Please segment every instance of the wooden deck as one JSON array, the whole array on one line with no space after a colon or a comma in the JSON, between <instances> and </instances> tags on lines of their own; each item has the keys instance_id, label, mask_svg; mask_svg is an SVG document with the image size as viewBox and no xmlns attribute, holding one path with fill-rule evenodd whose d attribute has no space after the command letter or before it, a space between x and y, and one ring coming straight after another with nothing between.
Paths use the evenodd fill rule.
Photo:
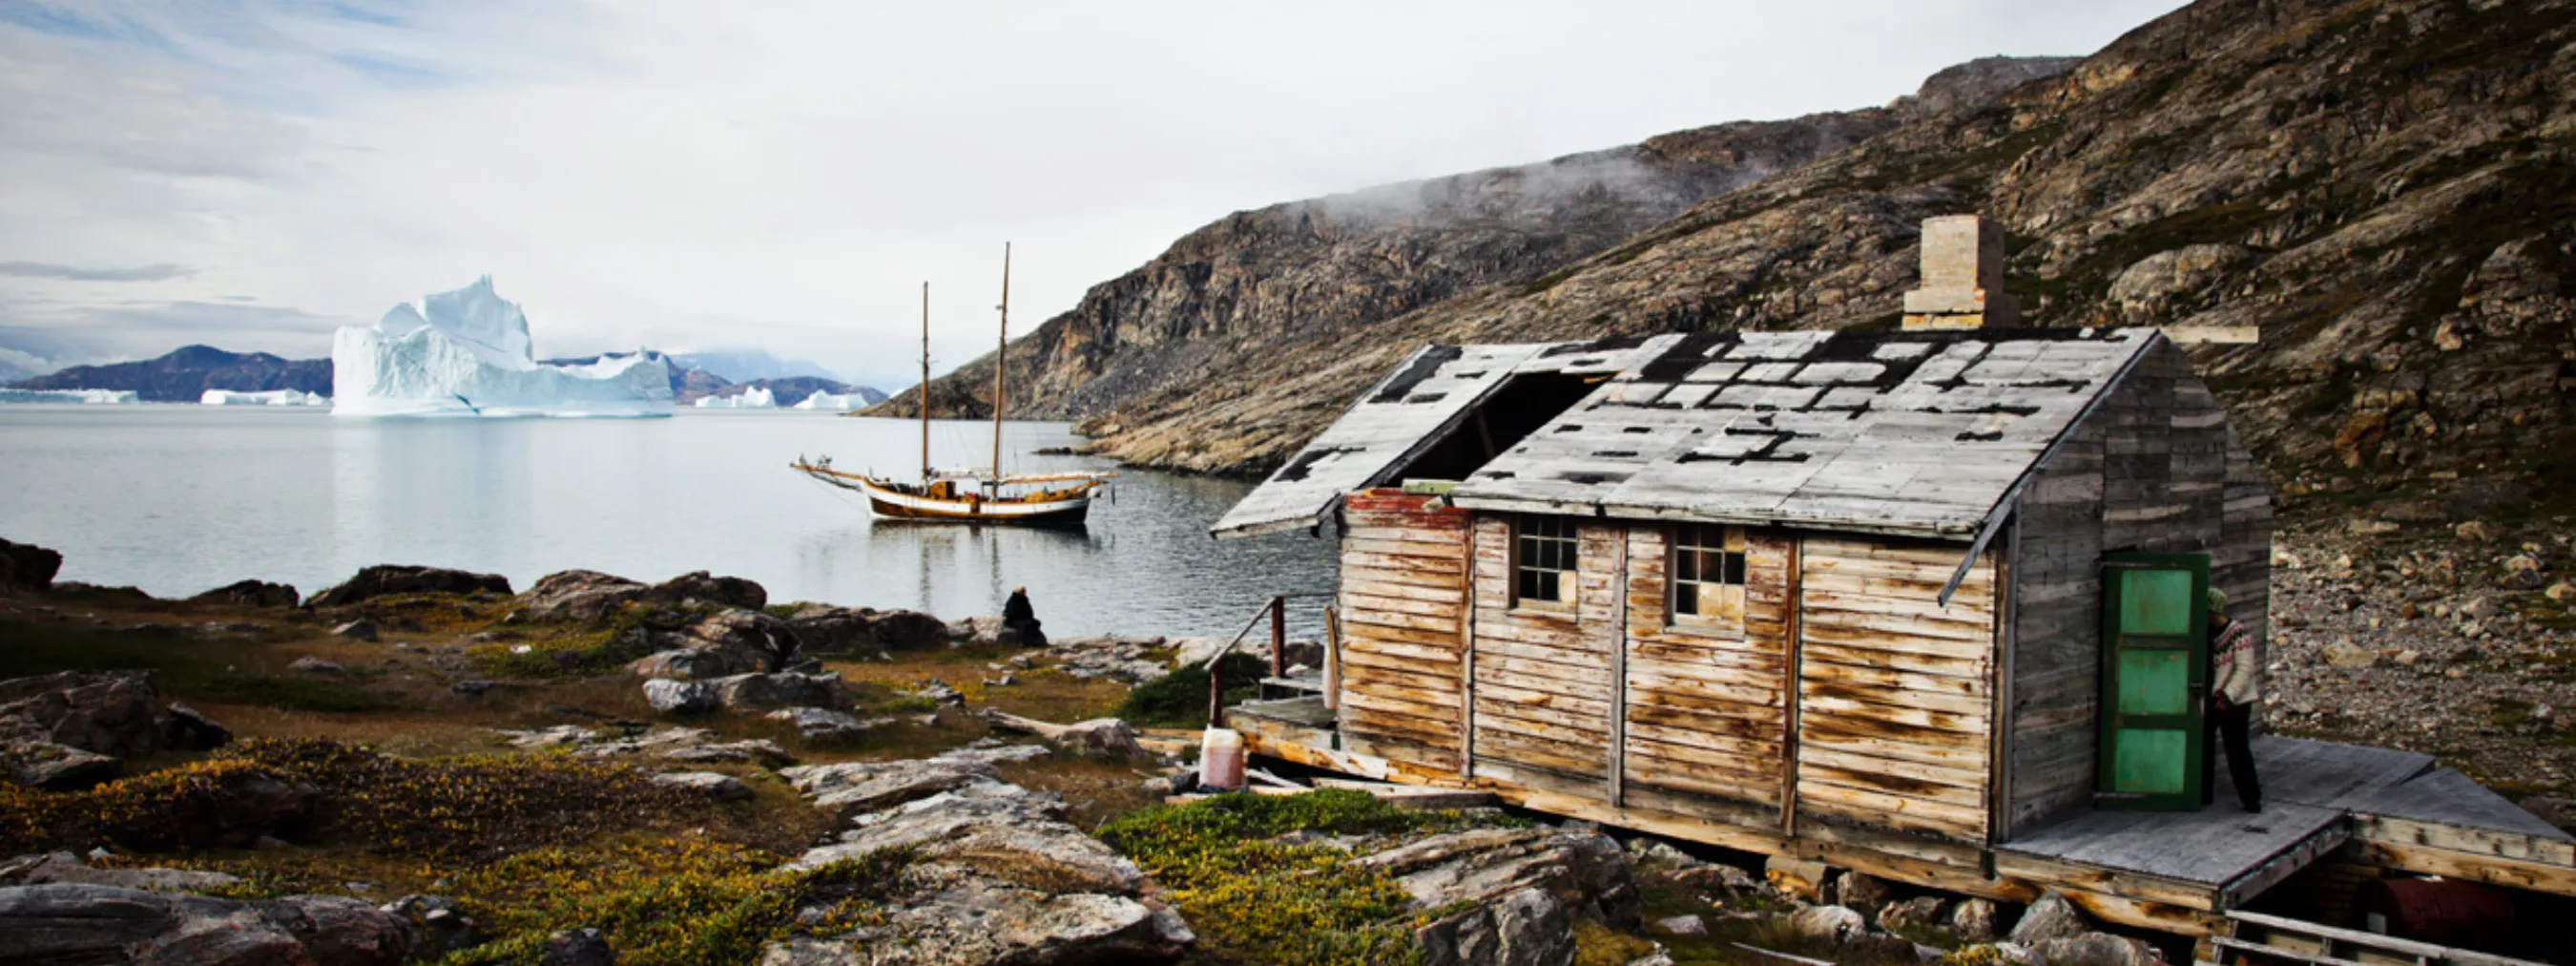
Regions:
<instances>
[{"instance_id":1,"label":"wooden deck","mask_svg":"<svg viewBox=\"0 0 2576 966\"><path fill-rule=\"evenodd\" d=\"M1320 698L1248 703L1228 712L1252 752L1381 780L1490 790L1518 806L1748 851L1813 858L1920 885L2024 902L2051 888L2063 892L2101 919L2190 935L2208 935L2227 912L2244 905L2309 865L2337 852L2407 871L2470 879L2563 895L2576 895L2576 840L2424 754L2270 736L2256 739L2255 752L2266 792L2265 811L2249 815L2238 806L2223 767L2213 806L2189 813L2087 811L1958 861L1916 839L1823 822L1802 823L1796 835L1782 837L1775 826L1731 825L1460 776L1346 750Z\"/></svg>"}]
</instances>

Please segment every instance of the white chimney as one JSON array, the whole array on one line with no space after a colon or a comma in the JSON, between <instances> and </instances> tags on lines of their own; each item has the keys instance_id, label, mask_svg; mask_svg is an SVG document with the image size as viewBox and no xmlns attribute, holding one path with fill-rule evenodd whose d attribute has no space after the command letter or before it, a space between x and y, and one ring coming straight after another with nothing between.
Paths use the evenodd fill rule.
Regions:
<instances>
[{"instance_id":1,"label":"white chimney","mask_svg":"<svg viewBox=\"0 0 2576 966\"><path fill-rule=\"evenodd\" d=\"M2003 231L1999 226L1979 215L1938 216L1924 221L1921 233L1921 287L1903 295L1903 329L1967 329L2018 326L2019 301L2003 291Z\"/></svg>"}]
</instances>

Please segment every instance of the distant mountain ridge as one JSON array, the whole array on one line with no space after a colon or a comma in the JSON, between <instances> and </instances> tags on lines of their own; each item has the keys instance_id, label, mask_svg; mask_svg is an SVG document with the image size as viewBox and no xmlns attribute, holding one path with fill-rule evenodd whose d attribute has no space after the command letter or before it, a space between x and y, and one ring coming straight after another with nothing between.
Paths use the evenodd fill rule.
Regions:
<instances>
[{"instance_id":1,"label":"distant mountain ridge","mask_svg":"<svg viewBox=\"0 0 2576 966\"><path fill-rule=\"evenodd\" d=\"M250 392L291 389L328 396L333 390L333 366L330 358L291 360L267 353L235 353L203 345L189 345L151 360L110 364L75 366L11 383L15 388L133 390L146 402L197 402L207 389ZM818 390L882 401L884 394L876 389L806 375L735 383L705 371L681 366L669 355L651 353L671 361L671 388L683 406L703 396L730 394L726 390L739 385L761 385L777 395L781 406L791 405ZM547 364L566 365L597 362L599 355L544 360Z\"/></svg>"},{"instance_id":2,"label":"distant mountain ridge","mask_svg":"<svg viewBox=\"0 0 2576 966\"><path fill-rule=\"evenodd\" d=\"M308 393L330 394L332 387L332 367L329 359L291 360L267 353L234 353L203 345L189 345L151 360L101 365L74 366L16 382L17 389L106 389L135 391L142 400L157 402L196 402L206 390L266 391L291 389Z\"/></svg>"}]
</instances>

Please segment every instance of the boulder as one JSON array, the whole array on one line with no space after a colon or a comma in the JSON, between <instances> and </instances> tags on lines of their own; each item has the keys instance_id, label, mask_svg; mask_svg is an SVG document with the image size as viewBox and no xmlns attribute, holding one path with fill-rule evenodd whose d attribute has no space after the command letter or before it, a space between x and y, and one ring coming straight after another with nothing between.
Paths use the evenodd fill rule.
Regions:
<instances>
[{"instance_id":1,"label":"boulder","mask_svg":"<svg viewBox=\"0 0 2576 966\"><path fill-rule=\"evenodd\" d=\"M54 883L0 888L0 963L150 963L159 966L266 966L283 962L316 966L397 966L409 960L413 946L410 925L398 917L355 900L310 896L246 902L82 883Z\"/></svg>"},{"instance_id":2,"label":"boulder","mask_svg":"<svg viewBox=\"0 0 2576 966\"><path fill-rule=\"evenodd\" d=\"M668 761L698 764L723 764L750 763L773 768L793 763L794 758L774 742L767 739L752 739L734 742L698 745L676 748L665 752L660 756Z\"/></svg>"},{"instance_id":3,"label":"boulder","mask_svg":"<svg viewBox=\"0 0 2576 966\"><path fill-rule=\"evenodd\" d=\"M0 870L0 885L38 885L54 883L91 884L152 891L182 893L236 885L244 881L235 876L211 871L158 868L132 869L90 867L78 853L60 851L44 855L23 858Z\"/></svg>"},{"instance_id":4,"label":"boulder","mask_svg":"<svg viewBox=\"0 0 2576 966\"><path fill-rule=\"evenodd\" d=\"M745 801L756 796L750 787L734 777L714 772L657 773L649 779L652 784L701 794L719 801Z\"/></svg>"},{"instance_id":5,"label":"boulder","mask_svg":"<svg viewBox=\"0 0 2576 966\"><path fill-rule=\"evenodd\" d=\"M638 599L643 604L678 604L694 602L757 610L768 605L768 595L761 585L745 578L712 576L706 571L696 571L673 578L645 589Z\"/></svg>"},{"instance_id":6,"label":"boulder","mask_svg":"<svg viewBox=\"0 0 2576 966\"><path fill-rule=\"evenodd\" d=\"M649 705L657 712L668 714L698 714L718 710L721 705L713 685L704 681L657 678L643 683L643 693Z\"/></svg>"},{"instance_id":7,"label":"boulder","mask_svg":"<svg viewBox=\"0 0 2576 966\"><path fill-rule=\"evenodd\" d=\"M870 619L870 635L878 647L890 650L914 650L945 645L949 641L948 626L933 615L911 610L878 611Z\"/></svg>"},{"instance_id":8,"label":"boulder","mask_svg":"<svg viewBox=\"0 0 2576 966\"><path fill-rule=\"evenodd\" d=\"M2137 939L2097 932L2085 932L2074 936L2047 940L2031 945L2031 951L2049 966L2164 966L2163 959L2151 946Z\"/></svg>"},{"instance_id":9,"label":"boulder","mask_svg":"<svg viewBox=\"0 0 2576 966\"><path fill-rule=\"evenodd\" d=\"M1952 909L1948 918L1949 927L1963 938L1978 942L1990 941L1998 937L1999 914L1997 905L1991 900L1980 898L1961 899Z\"/></svg>"},{"instance_id":10,"label":"boulder","mask_svg":"<svg viewBox=\"0 0 2576 966\"><path fill-rule=\"evenodd\" d=\"M574 569L550 574L541 578L518 598L526 619L592 621L604 618L643 593L647 585L625 578L589 570Z\"/></svg>"},{"instance_id":11,"label":"boulder","mask_svg":"<svg viewBox=\"0 0 2576 966\"><path fill-rule=\"evenodd\" d=\"M852 739L872 729L893 723L893 718L879 718L862 720L841 712L818 707L792 707L768 713L767 718L789 722L796 728L800 736L809 740L831 741Z\"/></svg>"},{"instance_id":12,"label":"boulder","mask_svg":"<svg viewBox=\"0 0 2576 966\"><path fill-rule=\"evenodd\" d=\"M81 791L122 776L123 762L119 759L48 741L24 740L0 743L0 766L6 769L5 777L24 786L60 792Z\"/></svg>"},{"instance_id":13,"label":"boulder","mask_svg":"<svg viewBox=\"0 0 2576 966\"><path fill-rule=\"evenodd\" d=\"M1824 863L1778 855L1767 857L1765 868L1765 880L1783 896L1808 901L1820 901L1830 869Z\"/></svg>"},{"instance_id":14,"label":"boulder","mask_svg":"<svg viewBox=\"0 0 2576 966\"><path fill-rule=\"evenodd\" d=\"M915 696L945 707L961 707L966 703L962 693L942 682L934 681L911 694Z\"/></svg>"},{"instance_id":15,"label":"boulder","mask_svg":"<svg viewBox=\"0 0 2576 966\"><path fill-rule=\"evenodd\" d=\"M756 610L732 609L710 615L678 629L649 633L647 643L658 652L631 665L640 675L702 678L719 677L735 674L778 671L793 661L801 643L793 630L781 619ZM672 651L701 652L676 656Z\"/></svg>"},{"instance_id":16,"label":"boulder","mask_svg":"<svg viewBox=\"0 0 2576 966\"><path fill-rule=\"evenodd\" d=\"M1852 939L1869 935L1867 922L1859 912L1836 904L1802 907L1787 918L1787 930L1802 941L1826 945L1843 945Z\"/></svg>"},{"instance_id":17,"label":"boulder","mask_svg":"<svg viewBox=\"0 0 2576 966\"><path fill-rule=\"evenodd\" d=\"M850 814L881 811L980 782L998 782L998 774L989 762L943 758L793 767L779 771L801 793L812 799L817 806Z\"/></svg>"},{"instance_id":18,"label":"boulder","mask_svg":"<svg viewBox=\"0 0 2576 966\"><path fill-rule=\"evenodd\" d=\"M1141 899L1147 881L1133 863L1064 821L1062 800L992 779L988 764L942 760L876 763L871 771L852 772L850 765L788 770L799 786L821 791L818 804L834 796L830 777L950 768L964 780L932 795L877 809L861 809L837 844L809 850L793 866L808 869L886 849L908 849L916 859L902 874L902 893L879 922L830 939L800 939L772 947L762 962L768 965L1023 963L1033 964L1166 963L1177 959L1196 939L1176 914Z\"/></svg>"},{"instance_id":19,"label":"boulder","mask_svg":"<svg viewBox=\"0 0 2576 966\"><path fill-rule=\"evenodd\" d=\"M582 928L555 932L548 937L540 966L616 966L615 954L603 932L595 928Z\"/></svg>"},{"instance_id":20,"label":"boulder","mask_svg":"<svg viewBox=\"0 0 2576 966\"><path fill-rule=\"evenodd\" d=\"M1921 896L1909 900L1887 903L1878 909L1875 920L1880 929L1891 931L1945 926L1943 900L1934 896Z\"/></svg>"},{"instance_id":21,"label":"boulder","mask_svg":"<svg viewBox=\"0 0 2576 966\"><path fill-rule=\"evenodd\" d=\"M719 704L729 710L743 710L794 707L832 708L847 705L846 689L837 674L816 675L785 673L764 674L755 673L734 675L704 682L711 686Z\"/></svg>"},{"instance_id":22,"label":"boulder","mask_svg":"<svg viewBox=\"0 0 2576 966\"><path fill-rule=\"evenodd\" d=\"M2026 909L2007 937L2013 943L2034 948L2049 940L2072 938L2090 931L2089 925L2081 912L2059 892L2050 890Z\"/></svg>"},{"instance_id":23,"label":"boulder","mask_svg":"<svg viewBox=\"0 0 2576 966\"><path fill-rule=\"evenodd\" d=\"M162 725L161 745L165 748L190 751L211 750L229 744L234 737L228 728L183 702L172 702L167 709L167 715Z\"/></svg>"},{"instance_id":24,"label":"boulder","mask_svg":"<svg viewBox=\"0 0 2576 966\"><path fill-rule=\"evenodd\" d=\"M1698 915L1682 915L1655 920L1654 927L1657 931L1667 935L1686 937L1704 937L1708 934L1705 922Z\"/></svg>"},{"instance_id":25,"label":"boulder","mask_svg":"<svg viewBox=\"0 0 2576 966\"><path fill-rule=\"evenodd\" d=\"M378 908L407 922L413 930L416 954L424 961L435 961L457 951L481 945L491 939L478 922L455 901L442 896L410 894Z\"/></svg>"},{"instance_id":26,"label":"boulder","mask_svg":"<svg viewBox=\"0 0 2576 966\"><path fill-rule=\"evenodd\" d=\"M810 603L800 606L784 620L796 634L807 652L843 653L874 650L878 647L873 631L875 611L863 608L857 609Z\"/></svg>"},{"instance_id":27,"label":"boulder","mask_svg":"<svg viewBox=\"0 0 2576 966\"><path fill-rule=\"evenodd\" d=\"M0 593L41 593L49 590L62 562L62 554L43 547L0 539Z\"/></svg>"},{"instance_id":28,"label":"boulder","mask_svg":"<svg viewBox=\"0 0 2576 966\"><path fill-rule=\"evenodd\" d=\"M345 674L345 667L335 662L315 656L304 656L288 664L288 670L305 673L320 674Z\"/></svg>"},{"instance_id":29,"label":"boulder","mask_svg":"<svg viewBox=\"0 0 2576 966\"><path fill-rule=\"evenodd\" d=\"M468 594L487 592L507 596L513 593L508 580L502 576L441 568L401 565L377 565L362 569L347 582L321 591L305 602L310 607L343 606L382 596L431 593Z\"/></svg>"},{"instance_id":30,"label":"boulder","mask_svg":"<svg viewBox=\"0 0 2576 966\"><path fill-rule=\"evenodd\" d=\"M0 742L10 739L46 741L97 754L133 759L161 749L158 674L149 670L70 672L0 681Z\"/></svg>"},{"instance_id":31,"label":"boulder","mask_svg":"<svg viewBox=\"0 0 2576 966\"><path fill-rule=\"evenodd\" d=\"M1861 872L1847 870L1833 881L1832 896L1833 904L1853 909L1865 918L1872 918L1892 900L1892 895L1885 883Z\"/></svg>"},{"instance_id":32,"label":"boulder","mask_svg":"<svg viewBox=\"0 0 2576 966\"><path fill-rule=\"evenodd\" d=\"M1355 860L1353 865L1384 871L1409 893L1414 910L1461 909L1416 931L1416 938L1431 963L1561 964L1571 958L1573 922L1586 919L1624 932L1638 920L1639 900L1630 859L1613 840L1598 832L1543 828L1471 829L1439 835Z\"/></svg>"},{"instance_id":33,"label":"boulder","mask_svg":"<svg viewBox=\"0 0 2576 966\"><path fill-rule=\"evenodd\" d=\"M372 642L378 640L379 635L378 628L372 620L365 618L360 618L334 627L331 633L337 636Z\"/></svg>"},{"instance_id":34,"label":"boulder","mask_svg":"<svg viewBox=\"0 0 2576 966\"><path fill-rule=\"evenodd\" d=\"M248 579L206 591L188 598L191 603L218 604L260 608L292 608L299 604L301 597L296 588L290 585Z\"/></svg>"}]
</instances>

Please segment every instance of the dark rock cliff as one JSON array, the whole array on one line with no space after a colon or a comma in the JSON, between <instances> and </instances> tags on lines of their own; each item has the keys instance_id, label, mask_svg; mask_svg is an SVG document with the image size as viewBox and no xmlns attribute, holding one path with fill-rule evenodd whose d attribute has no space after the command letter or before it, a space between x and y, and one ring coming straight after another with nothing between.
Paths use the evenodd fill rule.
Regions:
<instances>
[{"instance_id":1,"label":"dark rock cliff","mask_svg":"<svg viewBox=\"0 0 2576 966\"><path fill-rule=\"evenodd\" d=\"M1313 347L1481 286L1521 284L1616 244L1707 199L1882 134L1926 110L1982 101L2003 89L2071 67L2072 58L1990 58L1943 70L1916 93L1890 106L1777 121L1732 123L1662 135L1637 144L1529 165L1398 184L1236 213L1193 232L1141 268L1092 288L1076 307L1011 344L1010 412L1018 416L1075 418L1100 414L1138 396L1218 382L1261 356ZM989 414L992 361L990 354L932 382L933 413L964 417ZM873 415L913 415L917 395L906 389L868 412Z\"/></svg>"},{"instance_id":2,"label":"dark rock cliff","mask_svg":"<svg viewBox=\"0 0 2576 966\"><path fill-rule=\"evenodd\" d=\"M1358 331L1243 346L1229 365L1166 382L1085 423L1099 451L1138 463L1206 471L1257 471L1276 464L1405 352L1426 341L1530 340L1687 330L1893 325L1915 274L1917 224L1928 215L1983 211L2010 229L2011 287L2034 325L2257 325L2259 345L2198 348L2194 358L2290 496L2321 507L2371 502L2385 519L2429 521L2478 513L2518 495L2574 492L2568 414L2576 283L2576 0L2397 0L2363 4L2300 0L2204 0L2132 32L2062 76L1928 113L1859 145L1715 199L1534 281L1488 285Z\"/></svg>"}]
</instances>

